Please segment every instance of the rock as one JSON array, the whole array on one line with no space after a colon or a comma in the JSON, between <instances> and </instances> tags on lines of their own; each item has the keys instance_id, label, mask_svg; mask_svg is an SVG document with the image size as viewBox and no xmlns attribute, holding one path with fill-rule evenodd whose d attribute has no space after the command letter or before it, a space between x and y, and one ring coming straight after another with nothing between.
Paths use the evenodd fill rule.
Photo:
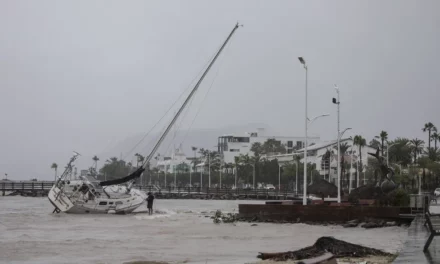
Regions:
<instances>
[{"instance_id":1,"label":"rock","mask_svg":"<svg viewBox=\"0 0 440 264\"><path fill-rule=\"evenodd\" d=\"M362 226L362 227L367 229L372 228L377 228L382 227L384 226L380 224L382 223L369 222L363 225Z\"/></svg>"},{"instance_id":2,"label":"rock","mask_svg":"<svg viewBox=\"0 0 440 264\"><path fill-rule=\"evenodd\" d=\"M253 224L250 226L259 226L257 224Z\"/></svg>"},{"instance_id":3,"label":"rock","mask_svg":"<svg viewBox=\"0 0 440 264\"><path fill-rule=\"evenodd\" d=\"M387 222L386 221L385 226L396 226L397 225L396 221L391 221L393 222Z\"/></svg>"},{"instance_id":4,"label":"rock","mask_svg":"<svg viewBox=\"0 0 440 264\"><path fill-rule=\"evenodd\" d=\"M357 219L353 220L351 220L346 222L346 224L359 224L360 221Z\"/></svg>"}]
</instances>

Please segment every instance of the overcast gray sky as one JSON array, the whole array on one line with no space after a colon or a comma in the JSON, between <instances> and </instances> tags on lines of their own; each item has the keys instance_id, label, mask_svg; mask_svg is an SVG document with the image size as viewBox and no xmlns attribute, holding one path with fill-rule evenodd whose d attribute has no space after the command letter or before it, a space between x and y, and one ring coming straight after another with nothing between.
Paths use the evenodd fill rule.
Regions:
<instances>
[{"instance_id":1,"label":"overcast gray sky","mask_svg":"<svg viewBox=\"0 0 440 264\"><path fill-rule=\"evenodd\" d=\"M188 86L219 47L237 21L245 25L237 32L201 87L182 124L188 127L199 107L202 108L192 128L215 128L251 122L265 123L283 135L304 135L304 85L305 73L296 57L303 56L309 65L309 117L330 112L330 117L316 121L309 132L330 140L336 137L336 107L330 101L335 94L332 84L337 83L341 92L341 128L352 127L352 134L362 134L368 141L382 130L388 131L391 139L398 136L427 139L420 129L428 120L439 126L440 62L440 1L379 1L111 1L25 1L3 0L0 4L0 179L6 171L12 178L27 179L33 176L51 179L50 163L56 162L64 166L73 149L89 157L128 137L149 130L175 100ZM212 83L212 88L202 104L202 99Z\"/></svg>"}]
</instances>

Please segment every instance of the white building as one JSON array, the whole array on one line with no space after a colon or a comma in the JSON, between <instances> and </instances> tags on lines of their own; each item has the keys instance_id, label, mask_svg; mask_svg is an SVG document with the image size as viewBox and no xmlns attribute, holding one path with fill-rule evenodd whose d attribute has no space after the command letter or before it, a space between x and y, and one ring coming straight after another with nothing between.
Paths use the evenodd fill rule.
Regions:
<instances>
[{"instance_id":1,"label":"white building","mask_svg":"<svg viewBox=\"0 0 440 264\"><path fill-rule=\"evenodd\" d=\"M308 147L308 162L314 163L316 169L319 173L321 175L331 182L337 184L337 139L332 141L324 142ZM353 180L355 178L354 174L357 170L356 169L359 164L359 146L353 144L353 142L350 138L340 140L340 144L347 144L349 147L344 156L345 163L352 164L352 168L351 173L353 173ZM368 159L370 156L368 152L373 153L377 150L368 146L361 147L361 152L362 164L364 167L368 165ZM327 151L330 151L330 167L323 157ZM364 175L360 175L360 179L362 180ZM304 149L297 151L299 152L304 151ZM348 169L347 172L351 172ZM343 178L342 181L346 181Z\"/></svg>"},{"instance_id":2,"label":"white building","mask_svg":"<svg viewBox=\"0 0 440 264\"><path fill-rule=\"evenodd\" d=\"M160 171L168 173L173 173L178 170L183 168L182 167L182 166L188 169L191 168L193 158L189 157L188 158L182 150L181 146L178 148L174 149L170 157L164 157L161 159L157 161L156 166L159 170Z\"/></svg>"},{"instance_id":3,"label":"white building","mask_svg":"<svg viewBox=\"0 0 440 264\"><path fill-rule=\"evenodd\" d=\"M337 140L318 143L307 148L307 163L311 163L315 165L316 170L327 180L333 183L337 184ZM340 140L340 144L347 144L349 147L344 157L345 163L352 164L351 174L353 172L352 178L354 181L357 166L359 166L359 147L356 145L353 146L353 142L350 138ZM293 155L299 155L301 158L300 162L304 162L303 154L305 149L300 149L291 154L271 155L264 158L271 160L276 158L280 164L293 163ZM361 147L362 165L367 166L369 157L368 152L375 153L377 150L368 146ZM329 163L323 158L328 150L330 153ZM363 175L360 175L360 180L363 181ZM343 182L347 179L340 179ZM350 170L346 171L350 173Z\"/></svg>"},{"instance_id":4,"label":"white building","mask_svg":"<svg viewBox=\"0 0 440 264\"><path fill-rule=\"evenodd\" d=\"M228 135L222 136L218 138L218 151L223 157L224 163L232 163L235 161L235 157L239 156L240 154L253 156L253 152L251 150L252 144L258 142L262 144L269 139L274 139L280 141L282 145L286 147L288 154L293 152L298 149L302 148L304 145L304 137L273 136L264 135L264 129L258 129L258 132L245 133L242 135ZM320 137L308 137L308 144L316 143L320 142Z\"/></svg>"}]
</instances>

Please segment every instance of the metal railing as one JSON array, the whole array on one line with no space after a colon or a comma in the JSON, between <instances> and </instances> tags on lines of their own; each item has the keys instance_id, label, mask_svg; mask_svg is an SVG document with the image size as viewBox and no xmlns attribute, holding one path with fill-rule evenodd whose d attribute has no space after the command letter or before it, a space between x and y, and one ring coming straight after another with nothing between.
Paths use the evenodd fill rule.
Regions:
<instances>
[{"instance_id":1,"label":"metal railing","mask_svg":"<svg viewBox=\"0 0 440 264\"><path fill-rule=\"evenodd\" d=\"M47 190L47 191L51 189L54 183L53 181L40 181L42 182L34 181L25 181L21 182L7 181L8 182L4 181L0 183L0 191L17 191L22 190L20 191L36 190L34 191L41 190Z\"/></svg>"},{"instance_id":2,"label":"metal railing","mask_svg":"<svg viewBox=\"0 0 440 264\"><path fill-rule=\"evenodd\" d=\"M218 196L227 195L233 195L256 196L275 196L294 197L298 196L296 192L288 190L277 190L269 189L233 188L226 188L192 187L177 187L169 186L165 187L157 188L157 186L139 186L135 187L146 192L158 193L163 194L187 194L214 195Z\"/></svg>"},{"instance_id":3,"label":"metal railing","mask_svg":"<svg viewBox=\"0 0 440 264\"><path fill-rule=\"evenodd\" d=\"M153 185L148 186L135 186L133 187L146 192L165 194L179 194L183 195L188 194L211 195L221 196L223 195L256 196L268 196L295 197L301 196L303 193L297 193L293 191L285 189L285 190L262 189L242 188L221 188L217 187L213 188L207 187L175 187L171 186L161 187ZM55 181L24 181L22 182L8 181L0 183L0 191L49 191L52 187Z\"/></svg>"}]
</instances>

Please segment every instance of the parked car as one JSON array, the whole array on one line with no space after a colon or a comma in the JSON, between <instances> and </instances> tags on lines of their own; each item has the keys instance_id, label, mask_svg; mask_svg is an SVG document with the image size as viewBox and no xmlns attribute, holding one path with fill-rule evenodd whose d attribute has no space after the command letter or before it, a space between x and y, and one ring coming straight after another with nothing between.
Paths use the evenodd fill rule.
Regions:
<instances>
[{"instance_id":1,"label":"parked car","mask_svg":"<svg viewBox=\"0 0 440 264\"><path fill-rule=\"evenodd\" d=\"M264 188L268 190L275 190L276 189L274 185L270 184L267 184Z\"/></svg>"},{"instance_id":2,"label":"parked car","mask_svg":"<svg viewBox=\"0 0 440 264\"><path fill-rule=\"evenodd\" d=\"M440 196L440 188L436 188L434 192L435 197L436 196Z\"/></svg>"}]
</instances>

